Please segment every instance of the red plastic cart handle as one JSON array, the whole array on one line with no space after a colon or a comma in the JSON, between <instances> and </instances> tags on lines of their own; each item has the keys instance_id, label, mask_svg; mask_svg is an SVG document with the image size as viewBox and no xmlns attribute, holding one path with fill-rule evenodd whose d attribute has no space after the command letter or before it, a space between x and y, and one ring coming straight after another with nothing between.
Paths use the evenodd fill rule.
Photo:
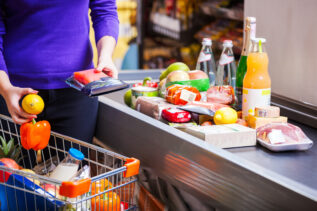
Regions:
<instances>
[{"instance_id":1,"label":"red plastic cart handle","mask_svg":"<svg viewBox=\"0 0 317 211\"><path fill-rule=\"evenodd\" d=\"M73 198L79 196L88 192L90 187L91 182L91 178L86 178L88 179L84 179L74 182L64 181L61 186L59 190L59 194L63 196Z\"/></svg>"},{"instance_id":2,"label":"red plastic cart handle","mask_svg":"<svg viewBox=\"0 0 317 211\"><path fill-rule=\"evenodd\" d=\"M127 158L126 161L127 162L123 165L125 166L127 170L123 173L123 175L125 178L137 175L139 174L140 161L138 159L134 158Z\"/></svg>"}]
</instances>

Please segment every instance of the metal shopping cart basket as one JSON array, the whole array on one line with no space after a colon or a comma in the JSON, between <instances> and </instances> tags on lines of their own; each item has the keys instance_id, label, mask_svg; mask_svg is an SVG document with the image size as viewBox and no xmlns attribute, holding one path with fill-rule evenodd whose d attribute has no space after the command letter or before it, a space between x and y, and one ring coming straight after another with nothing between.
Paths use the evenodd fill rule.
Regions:
<instances>
[{"instance_id":1,"label":"metal shopping cart basket","mask_svg":"<svg viewBox=\"0 0 317 211\"><path fill-rule=\"evenodd\" d=\"M49 145L42 151L38 152L22 149L19 164L22 168L16 169L7 167L8 163L0 161L0 210L87 210L108 210L106 211L136 210L136 204L134 198L134 194L136 178L134 177L138 174L140 162L137 159L125 157L121 155L87 143L52 132ZM85 156L84 160L80 163L80 168L89 166L91 171L91 177L72 182L60 181L50 178L46 174L66 156L69 148L75 148L82 152ZM19 131L19 126L13 123L11 119L0 114L0 136L8 140L13 138L16 145L21 147ZM26 168L34 170L38 174L35 174Z\"/></svg>"}]
</instances>

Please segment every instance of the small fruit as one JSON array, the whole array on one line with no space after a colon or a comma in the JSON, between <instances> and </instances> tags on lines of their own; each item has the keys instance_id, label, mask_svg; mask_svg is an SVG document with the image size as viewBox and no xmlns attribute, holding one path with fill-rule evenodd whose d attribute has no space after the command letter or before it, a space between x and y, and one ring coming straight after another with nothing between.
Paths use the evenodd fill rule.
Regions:
<instances>
[{"instance_id":1,"label":"small fruit","mask_svg":"<svg viewBox=\"0 0 317 211\"><path fill-rule=\"evenodd\" d=\"M22 101L22 107L24 111L30 114L37 115L41 113L43 111L44 107L44 102L43 100L39 95L35 94L29 94L25 96Z\"/></svg>"},{"instance_id":2,"label":"small fruit","mask_svg":"<svg viewBox=\"0 0 317 211\"><path fill-rule=\"evenodd\" d=\"M168 82L179 81L186 81L190 79L189 76L189 74L188 73L184 71L178 70L179 71L174 71L169 74L166 79L166 84L170 83Z\"/></svg>"},{"instance_id":3,"label":"small fruit","mask_svg":"<svg viewBox=\"0 0 317 211\"><path fill-rule=\"evenodd\" d=\"M54 197L55 195L55 198L61 199L65 198L63 196L59 195L59 186L47 183L45 185L44 183L41 187L49 193L53 195Z\"/></svg>"},{"instance_id":4,"label":"small fruit","mask_svg":"<svg viewBox=\"0 0 317 211\"><path fill-rule=\"evenodd\" d=\"M237 116L237 112L233 109L229 107L225 107L216 111L214 117L214 121L216 125L223 124L232 124L236 123L238 118Z\"/></svg>"},{"instance_id":5,"label":"small fruit","mask_svg":"<svg viewBox=\"0 0 317 211\"><path fill-rule=\"evenodd\" d=\"M12 159L8 158L2 158L1 157L0 162L2 162L6 167L19 170L20 169L22 168Z\"/></svg>"},{"instance_id":6,"label":"small fruit","mask_svg":"<svg viewBox=\"0 0 317 211\"><path fill-rule=\"evenodd\" d=\"M130 89L125 93L124 97L124 101L126 105L131 106L132 101L131 103L131 101L132 97L131 99L132 95L132 90Z\"/></svg>"},{"instance_id":7,"label":"small fruit","mask_svg":"<svg viewBox=\"0 0 317 211\"><path fill-rule=\"evenodd\" d=\"M207 79L208 77L208 75L204 72L200 70L193 70L188 72L190 79L190 80L203 79Z\"/></svg>"},{"instance_id":8,"label":"small fruit","mask_svg":"<svg viewBox=\"0 0 317 211\"><path fill-rule=\"evenodd\" d=\"M168 68L164 71L162 73L159 79L162 80L168 76L171 72L179 70L182 71L188 71L190 70L188 66L185 64L181 62L177 62L175 63L174 63L168 66Z\"/></svg>"},{"instance_id":9,"label":"small fruit","mask_svg":"<svg viewBox=\"0 0 317 211\"><path fill-rule=\"evenodd\" d=\"M37 185L40 185L40 181L30 177L25 177L28 179L33 182ZM33 174L37 174L35 172L30 169L22 169L22 171Z\"/></svg>"},{"instance_id":10,"label":"small fruit","mask_svg":"<svg viewBox=\"0 0 317 211\"><path fill-rule=\"evenodd\" d=\"M166 78L162 80L161 80L158 86L158 90L159 94L160 97L165 98L166 90Z\"/></svg>"}]
</instances>

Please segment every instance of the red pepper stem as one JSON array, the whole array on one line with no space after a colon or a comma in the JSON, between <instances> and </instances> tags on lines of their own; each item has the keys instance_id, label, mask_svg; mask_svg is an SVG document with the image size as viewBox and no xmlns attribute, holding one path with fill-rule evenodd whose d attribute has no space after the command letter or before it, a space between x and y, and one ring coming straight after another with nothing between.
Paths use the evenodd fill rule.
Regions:
<instances>
[{"instance_id":1,"label":"red pepper stem","mask_svg":"<svg viewBox=\"0 0 317 211\"><path fill-rule=\"evenodd\" d=\"M32 122L34 126L36 123L36 121L33 117Z\"/></svg>"},{"instance_id":2,"label":"red pepper stem","mask_svg":"<svg viewBox=\"0 0 317 211\"><path fill-rule=\"evenodd\" d=\"M144 78L142 87L143 86L147 86L147 81L152 81L152 78L150 77L145 77L147 78Z\"/></svg>"}]
</instances>

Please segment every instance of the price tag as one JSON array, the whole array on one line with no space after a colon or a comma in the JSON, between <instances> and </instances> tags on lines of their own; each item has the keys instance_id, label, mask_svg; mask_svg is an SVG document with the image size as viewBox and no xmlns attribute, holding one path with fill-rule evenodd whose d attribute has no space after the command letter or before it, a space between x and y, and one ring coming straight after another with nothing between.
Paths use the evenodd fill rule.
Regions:
<instances>
[{"instance_id":1,"label":"price tag","mask_svg":"<svg viewBox=\"0 0 317 211\"><path fill-rule=\"evenodd\" d=\"M285 138L281 130L279 130L273 129L268 135L268 137L270 141L271 144L280 144L286 142Z\"/></svg>"},{"instance_id":2,"label":"price tag","mask_svg":"<svg viewBox=\"0 0 317 211\"><path fill-rule=\"evenodd\" d=\"M195 100L196 98L196 94L192 92L185 89L184 88L181 92L180 99L185 100L183 101L191 102Z\"/></svg>"}]
</instances>

